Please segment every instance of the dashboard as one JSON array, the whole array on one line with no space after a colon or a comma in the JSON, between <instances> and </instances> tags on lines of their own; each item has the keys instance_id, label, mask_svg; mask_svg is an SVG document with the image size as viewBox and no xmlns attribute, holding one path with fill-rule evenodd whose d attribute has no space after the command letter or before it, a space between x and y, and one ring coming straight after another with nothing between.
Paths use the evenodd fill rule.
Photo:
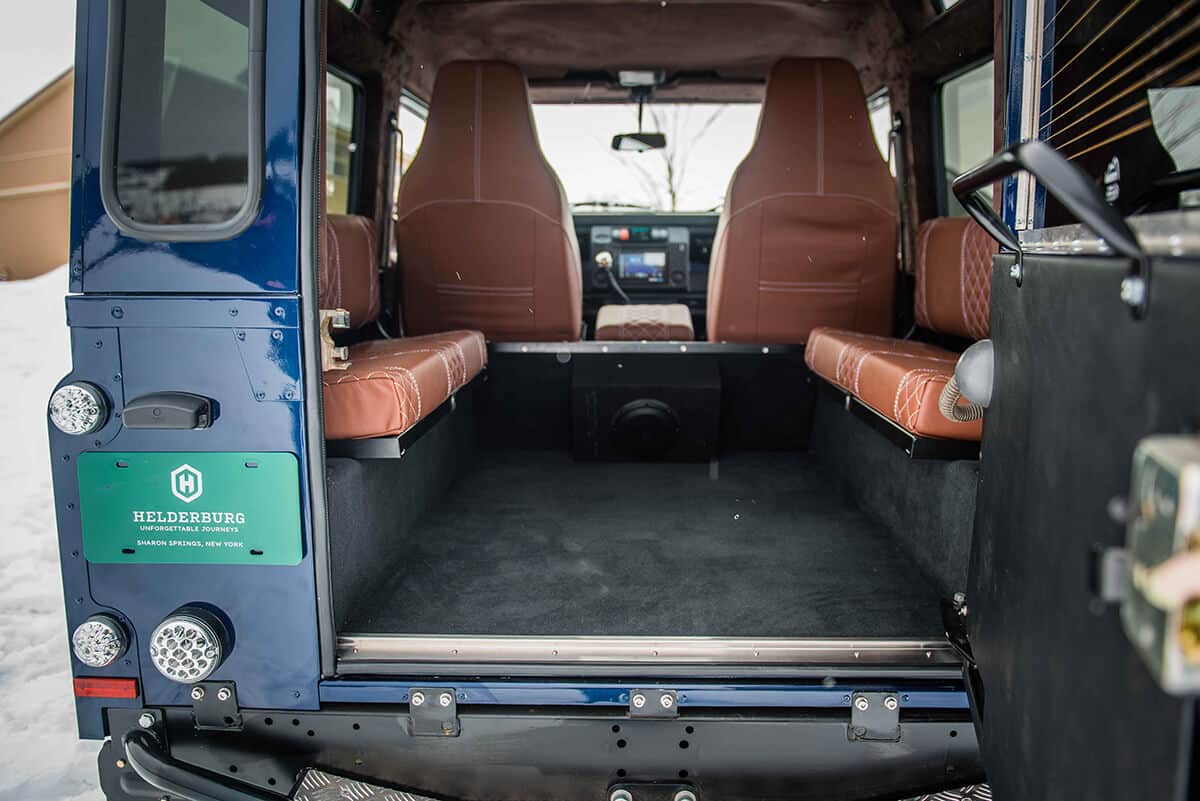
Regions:
<instances>
[{"instance_id":1,"label":"dashboard","mask_svg":"<svg viewBox=\"0 0 1200 801\"><path fill-rule=\"evenodd\" d=\"M719 216L715 214L642 213L576 213L574 221L581 252L582 267L584 319L589 331L594 329L595 313L604 304L622 302L610 281L610 273L634 303L683 303L691 309L697 339L703 339L709 261Z\"/></svg>"}]
</instances>

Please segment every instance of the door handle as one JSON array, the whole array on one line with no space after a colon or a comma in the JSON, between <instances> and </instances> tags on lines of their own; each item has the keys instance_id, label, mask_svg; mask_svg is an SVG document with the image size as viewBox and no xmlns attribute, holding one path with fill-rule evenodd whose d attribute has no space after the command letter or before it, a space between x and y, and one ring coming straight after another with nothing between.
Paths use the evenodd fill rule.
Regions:
<instances>
[{"instance_id":1,"label":"door handle","mask_svg":"<svg viewBox=\"0 0 1200 801\"><path fill-rule=\"evenodd\" d=\"M180 392L160 392L140 396L130 401L123 409L122 418L124 427L138 429L166 429L183 430L208 428L214 419L214 402L209 398L195 394Z\"/></svg>"}]
</instances>

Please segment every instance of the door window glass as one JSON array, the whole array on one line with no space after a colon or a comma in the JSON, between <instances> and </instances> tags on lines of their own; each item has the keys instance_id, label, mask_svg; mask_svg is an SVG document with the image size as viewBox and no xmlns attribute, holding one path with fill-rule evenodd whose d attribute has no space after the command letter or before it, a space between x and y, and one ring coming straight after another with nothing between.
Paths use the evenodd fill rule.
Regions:
<instances>
[{"instance_id":1,"label":"door window glass","mask_svg":"<svg viewBox=\"0 0 1200 801\"><path fill-rule=\"evenodd\" d=\"M955 177L989 158L993 152L994 108L993 62L989 61L941 83L940 100L942 157L941 161L942 213L949 216L965 216L966 212L953 195L951 185ZM990 186L980 191L991 199L992 190Z\"/></svg>"},{"instance_id":2,"label":"door window glass","mask_svg":"<svg viewBox=\"0 0 1200 801\"><path fill-rule=\"evenodd\" d=\"M249 88L251 77L250 40L250 0L166 0L160 3L131 3L124 9L119 90L111 178L119 214L138 225L221 225L233 221L250 203L250 125Z\"/></svg>"}]
</instances>

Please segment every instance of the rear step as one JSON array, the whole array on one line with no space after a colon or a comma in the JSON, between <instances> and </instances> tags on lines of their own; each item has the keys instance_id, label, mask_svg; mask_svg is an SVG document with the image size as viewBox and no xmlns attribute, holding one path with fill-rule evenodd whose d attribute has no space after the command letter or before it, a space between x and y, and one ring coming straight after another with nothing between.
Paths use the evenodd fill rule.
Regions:
<instances>
[{"instance_id":1,"label":"rear step","mask_svg":"<svg viewBox=\"0 0 1200 801\"><path fill-rule=\"evenodd\" d=\"M356 801L435 801L430 797L378 786L314 769L309 769L303 775L292 797L293 801L345 801L349 799Z\"/></svg>"}]
</instances>

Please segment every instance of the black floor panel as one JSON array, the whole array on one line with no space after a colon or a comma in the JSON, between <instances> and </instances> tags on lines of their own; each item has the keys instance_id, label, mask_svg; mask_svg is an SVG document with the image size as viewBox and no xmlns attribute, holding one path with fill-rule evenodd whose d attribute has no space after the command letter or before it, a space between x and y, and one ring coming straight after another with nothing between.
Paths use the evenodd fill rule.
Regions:
<instances>
[{"instance_id":1,"label":"black floor panel","mask_svg":"<svg viewBox=\"0 0 1200 801\"><path fill-rule=\"evenodd\" d=\"M610 635L808 637L941 637L938 596L916 566L882 529L853 507L814 457L796 453L742 453L712 464L580 464L557 452L480 453L479 464L458 480L444 499L412 527L383 581L364 590L343 631L361 633L516 635Z\"/></svg>"}]
</instances>

